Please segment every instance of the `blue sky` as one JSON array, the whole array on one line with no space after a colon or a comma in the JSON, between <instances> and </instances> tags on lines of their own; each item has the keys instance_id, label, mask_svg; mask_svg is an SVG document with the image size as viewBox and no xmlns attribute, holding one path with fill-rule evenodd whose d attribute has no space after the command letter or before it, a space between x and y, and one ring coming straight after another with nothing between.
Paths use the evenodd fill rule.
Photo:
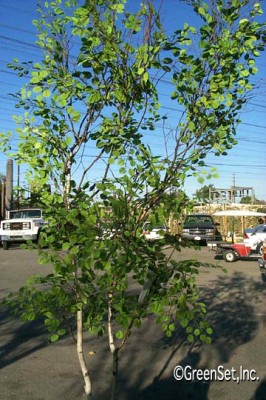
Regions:
<instances>
[{"instance_id":1,"label":"blue sky","mask_svg":"<svg viewBox=\"0 0 266 400\"><path fill-rule=\"evenodd\" d=\"M229 188L233 183L234 178L237 186L243 186L254 187L257 198L266 200L266 187L265 183L266 165L266 141L265 137L266 125L266 79L265 75L266 65L266 54L262 53L262 57L258 60L259 74L251 80L257 83L258 87L254 93L254 97L241 113L242 124L238 126L237 134L238 144L229 153L227 157L217 157L211 156L207 159L208 165L217 167L219 175L218 179L204 182L207 184L211 183L218 188ZM0 131L15 131L15 124L12 118L13 114L21 114L23 110L15 110L14 101L10 95L18 90L24 81L17 78L12 71L7 69L7 63L16 57L22 61L39 61L38 50L35 45L35 31L31 20L37 17L35 0L13 0L9 3L5 0L0 0L0 108L1 112ZM164 0L161 11L165 26L170 31L173 27L180 28L185 21L191 24L196 23L191 10L188 6L178 0ZM163 112L167 114L169 127L174 126L178 113L179 107L169 100L169 84L166 80L160 83L159 92ZM147 142L150 142L155 152L160 153L162 146L162 133L158 131L147 135ZM191 178L187 182L185 188L186 192L190 197L200 186L196 180ZM0 172L5 173L6 158L1 153L0 158ZM16 146L16 141L13 141L12 145ZM16 182L16 172L14 178Z\"/></svg>"}]
</instances>

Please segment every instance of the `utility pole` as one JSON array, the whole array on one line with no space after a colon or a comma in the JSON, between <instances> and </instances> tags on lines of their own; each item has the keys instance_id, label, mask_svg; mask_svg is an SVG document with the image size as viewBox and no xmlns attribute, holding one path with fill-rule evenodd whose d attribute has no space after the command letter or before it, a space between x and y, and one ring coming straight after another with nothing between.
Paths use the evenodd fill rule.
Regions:
<instances>
[{"instance_id":1,"label":"utility pole","mask_svg":"<svg viewBox=\"0 0 266 400\"><path fill-rule=\"evenodd\" d=\"M6 178L3 178L1 182L1 212L0 219L4 219L5 217L5 204L6 188Z\"/></svg>"},{"instance_id":2,"label":"utility pole","mask_svg":"<svg viewBox=\"0 0 266 400\"><path fill-rule=\"evenodd\" d=\"M6 170L6 187L5 206L5 211L6 213L10 211L12 209L13 203L13 161L12 159L8 159L7 161Z\"/></svg>"},{"instance_id":3,"label":"utility pole","mask_svg":"<svg viewBox=\"0 0 266 400\"><path fill-rule=\"evenodd\" d=\"M235 172L233 175L233 180L232 193L231 197L232 201L232 203L235 203L235 189L236 185L235 176Z\"/></svg>"},{"instance_id":4,"label":"utility pole","mask_svg":"<svg viewBox=\"0 0 266 400\"><path fill-rule=\"evenodd\" d=\"M17 194L17 207L19 210L20 206L20 166L18 163L17 168L17 185L18 189Z\"/></svg>"}]
</instances>

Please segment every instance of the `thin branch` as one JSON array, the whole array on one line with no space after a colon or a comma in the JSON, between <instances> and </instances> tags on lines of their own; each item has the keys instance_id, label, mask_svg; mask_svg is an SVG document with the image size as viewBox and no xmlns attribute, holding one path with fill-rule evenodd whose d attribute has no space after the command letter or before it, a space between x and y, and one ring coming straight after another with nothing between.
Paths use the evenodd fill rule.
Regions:
<instances>
[{"instance_id":1,"label":"thin branch","mask_svg":"<svg viewBox=\"0 0 266 400\"><path fill-rule=\"evenodd\" d=\"M93 166L102 156L104 153L104 149L102 149L98 155L85 170L84 170L80 180L80 181L77 191L81 190L81 186L84 180L87 173Z\"/></svg>"}]
</instances>

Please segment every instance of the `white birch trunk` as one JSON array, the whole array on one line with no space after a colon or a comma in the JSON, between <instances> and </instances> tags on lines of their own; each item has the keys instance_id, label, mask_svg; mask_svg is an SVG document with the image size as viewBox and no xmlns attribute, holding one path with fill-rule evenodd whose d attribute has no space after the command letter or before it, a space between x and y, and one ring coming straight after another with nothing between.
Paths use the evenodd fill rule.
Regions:
<instances>
[{"instance_id":1,"label":"white birch trunk","mask_svg":"<svg viewBox=\"0 0 266 400\"><path fill-rule=\"evenodd\" d=\"M112 293L109 293L108 304L108 329L109 345L113 360L112 369L112 386L111 391L110 400L115 400L116 388L117 384L118 372L118 360L119 362L118 353L118 347L117 349L114 342L114 338L112 328Z\"/></svg>"},{"instance_id":2,"label":"white birch trunk","mask_svg":"<svg viewBox=\"0 0 266 400\"><path fill-rule=\"evenodd\" d=\"M91 400L93 399L92 392L92 387L90 378L86 363L84 356L83 347L83 327L82 314L82 310L78 310L77 313L77 349L78 357L83 377L84 381L84 388L87 400Z\"/></svg>"}]
</instances>

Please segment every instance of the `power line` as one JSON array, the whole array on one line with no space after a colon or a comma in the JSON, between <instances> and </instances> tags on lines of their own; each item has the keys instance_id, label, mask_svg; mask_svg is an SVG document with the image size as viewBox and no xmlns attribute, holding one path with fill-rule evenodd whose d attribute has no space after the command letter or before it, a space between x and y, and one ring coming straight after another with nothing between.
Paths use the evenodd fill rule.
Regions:
<instances>
[{"instance_id":1,"label":"power line","mask_svg":"<svg viewBox=\"0 0 266 400\"><path fill-rule=\"evenodd\" d=\"M266 126L265 126L254 124L241 122L242 125L245 125L254 127L266 129Z\"/></svg>"},{"instance_id":2,"label":"power line","mask_svg":"<svg viewBox=\"0 0 266 400\"><path fill-rule=\"evenodd\" d=\"M0 7L3 7L7 9L19 11L21 14L21 12L25 13L29 15L33 15L36 16L36 13L31 12L28 10L21 8L16 7L9 5L1 3L0 2Z\"/></svg>"},{"instance_id":3,"label":"power line","mask_svg":"<svg viewBox=\"0 0 266 400\"><path fill-rule=\"evenodd\" d=\"M15 52L16 56L18 52L19 53L22 53L24 56L27 55L27 58L38 57L39 57L39 52L37 53L36 53L31 52L23 50L27 48L22 45L21 44L19 49L18 50L18 46L14 44L9 44L11 45L6 44L5 46L1 46L1 50L8 50L10 53L11 55L11 52ZM13 59L9 59L9 60L5 62L7 64L13 61L11 60ZM32 51L36 51L37 52L37 49L32 49ZM11 47L12 46L14 47Z\"/></svg>"},{"instance_id":4,"label":"power line","mask_svg":"<svg viewBox=\"0 0 266 400\"><path fill-rule=\"evenodd\" d=\"M266 109L266 106L264 105L259 104L250 102L248 104L252 105Z\"/></svg>"},{"instance_id":5,"label":"power line","mask_svg":"<svg viewBox=\"0 0 266 400\"><path fill-rule=\"evenodd\" d=\"M12 30L20 32L22 32L33 35L37 36L36 35L36 31L28 31L30 30L23 29L16 27L8 25L2 24L0 24L0 27L2 27ZM1 3L0 5L1 7Z\"/></svg>"},{"instance_id":6,"label":"power line","mask_svg":"<svg viewBox=\"0 0 266 400\"><path fill-rule=\"evenodd\" d=\"M17 73L9 71L10 70L6 70L0 69L0 72L7 74L9 74L17 76Z\"/></svg>"},{"instance_id":7,"label":"power line","mask_svg":"<svg viewBox=\"0 0 266 400\"><path fill-rule=\"evenodd\" d=\"M39 49L39 47L37 45L23 41L16 39L11 38L6 36L0 35L0 39L2 39L13 42L17 44L24 44L22 45L30 47L32 48L40 50Z\"/></svg>"},{"instance_id":8,"label":"power line","mask_svg":"<svg viewBox=\"0 0 266 400\"><path fill-rule=\"evenodd\" d=\"M211 167L215 165L223 166L234 167L246 167L259 168L266 169L266 165L259 165L255 164L257 165L251 164L243 164L227 163L220 163L212 162L212 164L207 166L210 167Z\"/></svg>"},{"instance_id":9,"label":"power line","mask_svg":"<svg viewBox=\"0 0 266 400\"><path fill-rule=\"evenodd\" d=\"M8 81L8 86L12 86L21 88L22 87L18 84L9 82ZM5 81L1 81L0 79L0 84L4 84L3 85L7 84L7 82Z\"/></svg>"},{"instance_id":10,"label":"power line","mask_svg":"<svg viewBox=\"0 0 266 400\"><path fill-rule=\"evenodd\" d=\"M266 141L258 141L247 139L240 137L236 140L240 140L242 141L254 143L261 144L266 144Z\"/></svg>"}]
</instances>

